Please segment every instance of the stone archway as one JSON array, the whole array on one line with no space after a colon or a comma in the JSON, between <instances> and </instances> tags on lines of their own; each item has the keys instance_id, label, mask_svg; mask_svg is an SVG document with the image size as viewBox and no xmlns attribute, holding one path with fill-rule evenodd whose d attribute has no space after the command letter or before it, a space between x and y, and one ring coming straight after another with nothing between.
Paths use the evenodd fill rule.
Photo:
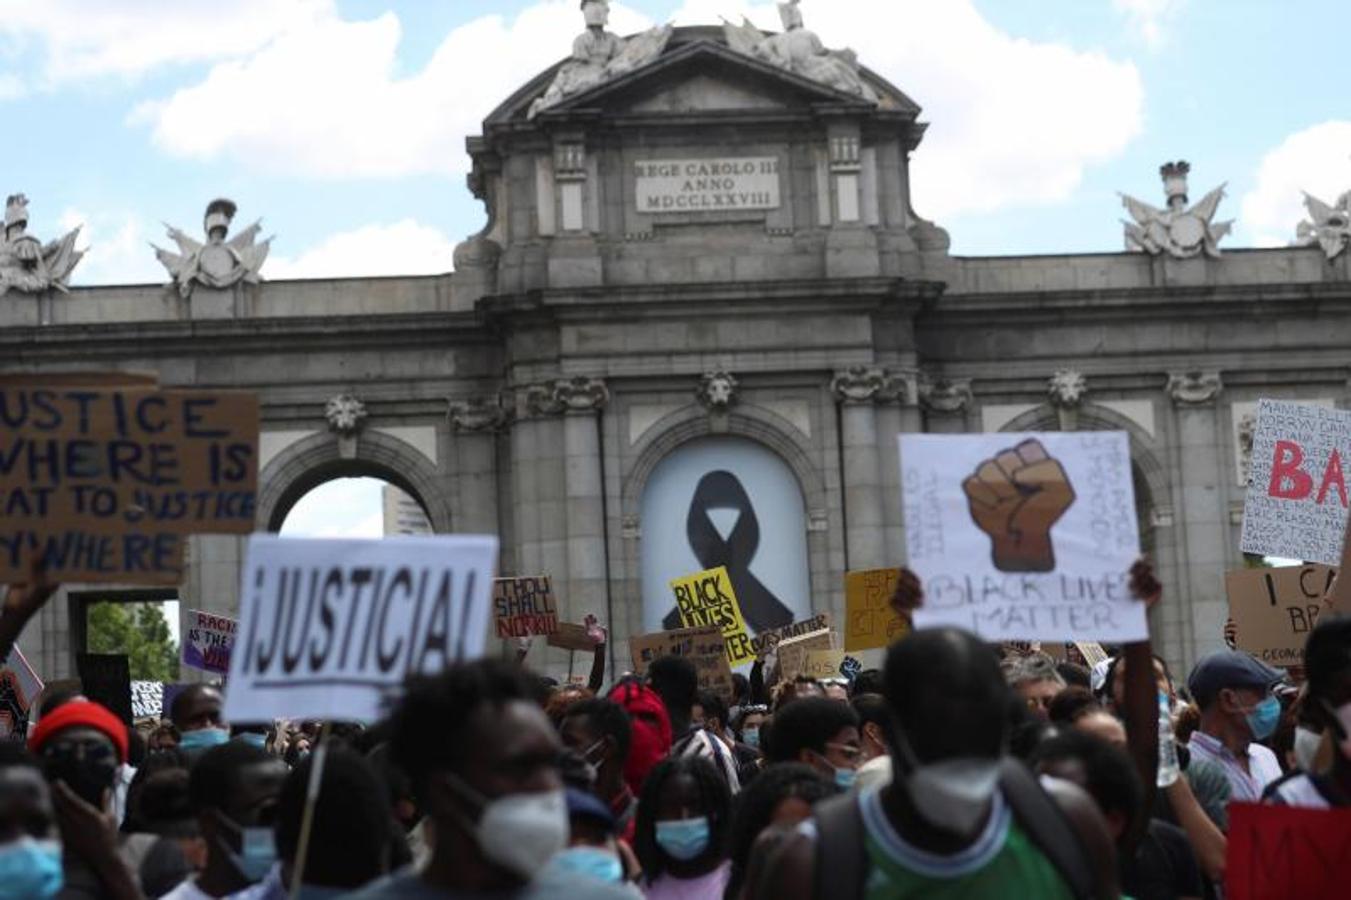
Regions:
<instances>
[{"instance_id":1,"label":"stone archway","mask_svg":"<svg viewBox=\"0 0 1351 900\"><path fill-rule=\"evenodd\" d=\"M453 531L450 505L439 484L436 468L419 450L398 438L375 431L361 433L355 442L355 453L343 455L337 436L325 433L316 434L289 446L270 461L260 474L256 524L260 530L278 532L288 513L307 492L334 478L368 476L382 479L402 489L421 505L436 534Z\"/></svg>"}]
</instances>

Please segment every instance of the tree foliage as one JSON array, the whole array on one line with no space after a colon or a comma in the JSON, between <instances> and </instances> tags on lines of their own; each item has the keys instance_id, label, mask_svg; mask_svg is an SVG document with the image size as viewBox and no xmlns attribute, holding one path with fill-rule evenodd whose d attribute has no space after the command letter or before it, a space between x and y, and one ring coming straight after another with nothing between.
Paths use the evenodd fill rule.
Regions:
<instances>
[{"instance_id":1,"label":"tree foliage","mask_svg":"<svg viewBox=\"0 0 1351 900\"><path fill-rule=\"evenodd\" d=\"M179 676L179 655L177 643L172 635L158 603L134 603L100 602L89 606L87 616L87 640L89 653L128 655L132 680L175 682Z\"/></svg>"}]
</instances>

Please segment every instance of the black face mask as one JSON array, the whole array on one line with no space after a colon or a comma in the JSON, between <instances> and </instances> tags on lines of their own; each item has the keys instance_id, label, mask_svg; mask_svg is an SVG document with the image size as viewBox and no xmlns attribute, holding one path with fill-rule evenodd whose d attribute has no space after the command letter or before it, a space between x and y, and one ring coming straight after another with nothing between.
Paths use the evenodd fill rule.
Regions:
<instances>
[{"instance_id":1,"label":"black face mask","mask_svg":"<svg viewBox=\"0 0 1351 900\"><path fill-rule=\"evenodd\" d=\"M57 741L43 750L44 773L48 782L63 781L79 798L102 810L104 795L114 784L119 763L116 750L107 744L92 742Z\"/></svg>"}]
</instances>

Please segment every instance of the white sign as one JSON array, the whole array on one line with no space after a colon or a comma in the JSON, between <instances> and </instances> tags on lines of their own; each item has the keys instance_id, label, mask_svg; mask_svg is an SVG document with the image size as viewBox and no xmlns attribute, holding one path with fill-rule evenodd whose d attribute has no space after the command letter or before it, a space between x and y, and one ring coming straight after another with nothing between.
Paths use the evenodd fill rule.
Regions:
<instances>
[{"instance_id":1,"label":"white sign","mask_svg":"<svg viewBox=\"0 0 1351 900\"><path fill-rule=\"evenodd\" d=\"M1251 455L1250 480L1245 502L1241 547L1243 552L1334 565L1339 565L1348 512L1347 468L1351 466L1351 412L1266 399L1258 403L1258 416Z\"/></svg>"},{"instance_id":2,"label":"white sign","mask_svg":"<svg viewBox=\"0 0 1351 900\"><path fill-rule=\"evenodd\" d=\"M250 540L242 578L241 616L230 668L224 716L234 722L254 722L282 718L370 722L379 719L409 674L438 672L452 664L482 656L487 633L499 540L491 536L427 536L386 538L381 540L309 540L255 534Z\"/></svg>"},{"instance_id":3,"label":"white sign","mask_svg":"<svg viewBox=\"0 0 1351 900\"><path fill-rule=\"evenodd\" d=\"M163 694L164 686L162 682L132 680L131 685L132 715L134 719L153 718L157 719L163 717Z\"/></svg>"},{"instance_id":4,"label":"white sign","mask_svg":"<svg viewBox=\"0 0 1351 900\"><path fill-rule=\"evenodd\" d=\"M899 436L908 564L924 582L924 606L912 616L916 628L958 626L992 641L1031 640L1129 642L1148 637L1145 608L1128 593L1128 571L1140 552L1128 442L1125 433L1078 432L1039 434L905 435Z\"/></svg>"},{"instance_id":5,"label":"white sign","mask_svg":"<svg viewBox=\"0 0 1351 900\"><path fill-rule=\"evenodd\" d=\"M758 210L770 210L780 207L779 161L777 157L726 158L640 161L635 163L635 193L638 212L648 214Z\"/></svg>"}]
</instances>

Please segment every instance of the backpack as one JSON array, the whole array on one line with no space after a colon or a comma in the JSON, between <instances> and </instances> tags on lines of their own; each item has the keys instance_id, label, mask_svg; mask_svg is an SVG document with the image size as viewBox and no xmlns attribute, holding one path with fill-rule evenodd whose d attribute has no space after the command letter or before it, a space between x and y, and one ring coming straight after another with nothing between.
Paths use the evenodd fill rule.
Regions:
<instances>
[{"instance_id":1,"label":"backpack","mask_svg":"<svg viewBox=\"0 0 1351 900\"><path fill-rule=\"evenodd\" d=\"M669 754L672 741L672 730L665 706L658 695L649 687L634 679L625 679L612 689L608 698L624 708L629 717L631 728L630 750L624 766L625 781L635 795L639 794L648 774L654 766Z\"/></svg>"},{"instance_id":2,"label":"backpack","mask_svg":"<svg viewBox=\"0 0 1351 900\"><path fill-rule=\"evenodd\" d=\"M1065 881L1073 897L1089 900L1094 896L1095 881L1086 850L1059 806L1040 786L1033 775L1018 760L1007 758L1002 762L999 785L1016 821ZM867 854L864 824L855 792L820 803L813 812L816 822L815 897L821 899L862 900L871 864Z\"/></svg>"}]
</instances>

